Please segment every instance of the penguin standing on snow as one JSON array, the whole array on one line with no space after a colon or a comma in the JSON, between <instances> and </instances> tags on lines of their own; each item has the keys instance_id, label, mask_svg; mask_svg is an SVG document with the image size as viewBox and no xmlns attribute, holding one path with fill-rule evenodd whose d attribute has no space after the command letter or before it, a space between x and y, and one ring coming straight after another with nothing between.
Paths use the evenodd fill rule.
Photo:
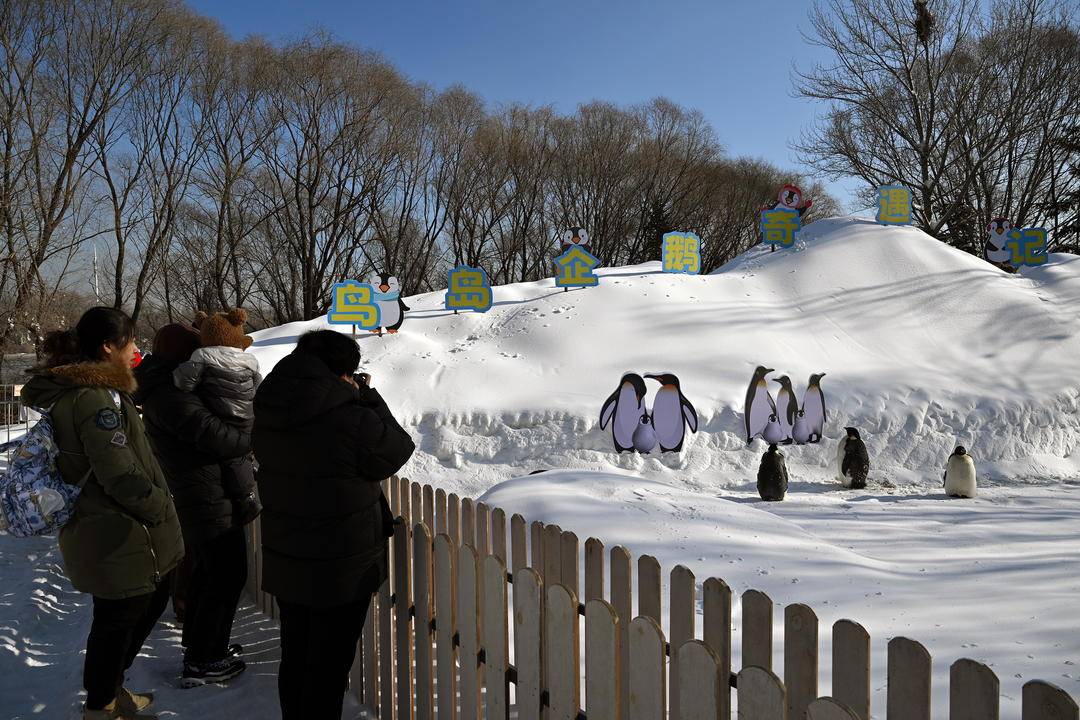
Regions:
<instances>
[{"instance_id":1,"label":"penguin standing on snow","mask_svg":"<svg viewBox=\"0 0 1080 720\"><path fill-rule=\"evenodd\" d=\"M944 476L944 488L947 495L951 497L972 498L976 497L976 470L972 457L966 453L966 449L962 446L958 446L949 458Z\"/></svg>"},{"instance_id":2,"label":"penguin standing on snow","mask_svg":"<svg viewBox=\"0 0 1080 720\"><path fill-rule=\"evenodd\" d=\"M616 451L620 453L634 449L633 439L644 411L643 403L646 392L645 380L638 374L630 372L624 374L620 381L619 386L603 404L600 416L600 427L603 431L611 421L613 441Z\"/></svg>"},{"instance_id":3,"label":"penguin standing on snow","mask_svg":"<svg viewBox=\"0 0 1080 720\"><path fill-rule=\"evenodd\" d=\"M775 412L780 429L783 435L781 442L788 444L792 443L794 425L798 406L790 380L787 374L773 380L781 386L775 401Z\"/></svg>"},{"instance_id":4,"label":"penguin standing on snow","mask_svg":"<svg viewBox=\"0 0 1080 720\"><path fill-rule=\"evenodd\" d=\"M799 444L812 443L818 443L822 439L826 418L826 408L824 396L820 386L820 381L826 373L816 373L810 375L807 389L803 395L801 406L798 411L793 425L792 434L794 441Z\"/></svg>"},{"instance_id":5,"label":"penguin standing on snow","mask_svg":"<svg viewBox=\"0 0 1080 720\"><path fill-rule=\"evenodd\" d=\"M646 410L641 417L637 429L634 431L632 440L634 448L638 453L647 454L651 452L657 445L656 433L652 425L652 418Z\"/></svg>"},{"instance_id":6,"label":"penguin standing on snow","mask_svg":"<svg viewBox=\"0 0 1080 720\"><path fill-rule=\"evenodd\" d=\"M845 427L846 435L839 442L837 452L838 473L840 482L845 488L858 489L865 489L870 466L867 450L858 430L853 427Z\"/></svg>"},{"instance_id":7,"label":"penguin standing on snow","mask_svg":"<svg viewBox=\"0 0 1080 720\"><path fill-rule=\"evenodd\" d=\"M757 477L757 489L762 500L769 501L782 501L785 496L789 480L783 453L779 451L776 444L770 444L768 450L763 454L760 464Z\"/></svg>"},{"instance_id":8,"label":"penguin standing on snow","mask_svg":"<svg viewBox=\"0 0 1080 720\"><path fill-rule=\"evenodd\" d=\"M695 409L688 399L682 394L678 378L672 373L645 374L645 377L659 382L661 386L653 402L652 415L652 425L662 452L679 452L682 448L686 427L690 428L691 432L696 433L698 426L698 417Z\"/></svg>"},{"instance_id":9,"label":"penguin standing on snow","mask_svg":"<svg viewBox=\"0 0 1080 720\"><path fill-rule=\"evenodd\" d=\"M775 416L775 404L768 390L765 376L774 370L763 366L758 366L755 370L747 390L744 407L744 424L746 432L747 444L748 446L754 437L760 436L769 424L771 417Z\"/></svg>"},{"instance_id":10,"label":"penguin standing on snow","mask_svg":"<svg viewBox=\"0 0 1080 720\"><path fill-rule=\"evenodd\" d=\"M371 283L375 290L374 302L379 306L381 327L376 329L376 334L381 337L384 327L389 334L396 334L403 324L405 311L409 310L400 297L400 282L394 275L380 273L372 279Z\"/></svg>"}]
</instances>

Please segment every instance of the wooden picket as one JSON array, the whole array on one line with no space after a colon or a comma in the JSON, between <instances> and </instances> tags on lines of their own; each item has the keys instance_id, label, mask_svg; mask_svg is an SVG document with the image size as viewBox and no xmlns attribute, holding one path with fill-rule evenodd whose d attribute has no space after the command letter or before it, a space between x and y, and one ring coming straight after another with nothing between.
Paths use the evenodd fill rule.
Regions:
<instances>
[{"instance_id":1,"label":"wooden picket","mask_svg":"<svg viewBox=\"0 0 1080 720\"><path fill-rule=\"evenodd\" d=\"M392 608L390 582L388 578L380 588L378 595L378 604L379 614L377 643L380 651L379 706L380 718L394 718L394 654L392 631Z\"/></svg>"},{"instance_id":2,"label":"wooden picket","mask_svg":"<svg viewBox=\"0 0 1080 720\"><path fill-rule=\"evenodd\" d=\"M555 585L561 582L561 545L562 529L557 525L552 524L544 527L542 542L543 546L543 575L545 586Z\"/></svg>"},{"instance_id":3,"label":"wooden picket","mask_svg":"<svg viewBox=\"0 0 1080 720\"><path fill-rule=\"evenodd\" d=\"M561 534L560 543L560 582L577 596L579 592L579 540L576 534L570 531L566 531Z\"/></svg>"},{"instance_id":4,"label":"wooden picket","mask_svg":"<svg viewBox=\"0 0 1080 720\"><path fill-rule=\"evenodd\" d=\"M629 684L629 703L626 716L627 720L663 720L666 716L665 639L659 623L650 616L641 615L630 622L630 654L631 660L627 680Z\"/></svg>"},{"instance_id":5,"label":"wooden picket","mask_svg":"<svg viewBox=\"0 0 1080 720\"><path fill-rule=\"evenodd\" d=\"M620 691L622 664L619 646L620 642L619 619L613 607L601 598L594 598L586 602L585 624L586 630L585 650L586 714L589 720L618 720L621 697Z\"/></svg>"},{"instance_id":6,"label":"wooden picket","mask_svg":"<svg viewBox=\"0 0 1080 720\"><path fill-rule=\"evenodd\" d=\"M755 666L772 670L772 600L766 593L751 589L743 593L741 601L742 615L742 667Z\"/></svg>"},{"instance_id":7,"label":"wooden picket","mask_svg":"<svg viewBox=\"0 0 1080 720\"><path fill-rule=\"evenodd\" d=\"M485 557L491 553L490 534L490 509L488 505L482 502L475 504L475 514L476 530L475 537L476 543L474 547L480 557Z\"/></svg>"},{"instance_id":8,"label":"wooden picket","mask_svg":"<svg viewBox=\"0 0 1080 720\"><path fill-rule=\"evenodd\" d=\"M446 531L456 548L461 544L460 517L460 499L458 495L454 493L450 493L447 498L447 526Z\"/></svg>"},{"instance_id":9,"label":"wooden picket","mask_svg":"<svg viewBox=\"0 0 1080 720\"><path fill-rule=\"evenodd\" d=\"M784 680L787 696L788 718L803 718L809 705L817 696L818 660L818 620L816 614L808 606L801 604L790 604L785 609L784 664Z\"/></svg>"},{"instance_id":10,"label":"wooden picket","mask_svg":"<svg viewBox=\"0 0 1080 720\"><path fill-rule=\"evenodd\" d=\"M378 601L378 595L376 594L369 605L366 622L362 634L363 681L362 690L362 698L365 705L372 711L378 707L378 687L379 657L376 646L376 605Z\"/></svg>"},{"instance_id":11,"label":"wooden picket","mask_svg":"<svg viewBox=\"0 0 1080 720\"><path fill-rule=\"evenodd\" d=\"M1022 720L1080 720L1080 707L1065 691L1053 684L1038 679L1025 683L1022 689Z\"/></svg>"},{"instance_id":12,"label":"wooden picket","mask_svg":"<svg viewBox=\"0 0 1080 720\"><path fill-rule=\"evenodd\" d=\"M969 659L959 659L950 667L950 720L999 720L1000 683L996 675L985 665Z\"/></svg>"},{"instance_id":13,"label":"wooden picket","mask_svg":"<svg viewBox=\"0 0 1080 720\"><path fill-rule=\"evenodd\" d=\"M661 597L661 571L659 563L655 557L644 555L638 559L638 614L650 617L659 625L661 621L662 604Z\"/></svg>"},{"instance_id":14,"label":"wooden picket","mask_svg":"<svg viewBox=\"0 0 1080 720\"><path fill-rule=\"evenodd\" d=\"M399 523L395 525L395 532L393 540L393 584L395 596L395 619L397 691L397 720L409 720L413 717L412 679L413 659L411 637L412 633L410 613L411 597L409 535L408 526Z\"/></svg>"},{"instance_id":15,"label":"wooden picket","mask_svg":"<svg viewBox=\"0 0 1080 720\"><path fill-rule=\"evenodd\" d=\"M863 626L852 621L842 619L833 624L832 663L832 696L849 707L860 720L870 720L870 638Z\"/></svg>"},{"instance_id":16,"label":"wooden picket","mask_svg":"<svg viewBox=\"0 0 1080 720\"><path fill-rule=\"evenodd\" d=\"M924 646L917 642L903 637L894 637L888 645L887 690L887 720L931 720L931 658Z\"/></svg>"},{"instance_id":17,"label":"wooden picket","mask_svg":"<svg viewBox=\"0 0 1080 720\"><path fill-rule=\"evenodd\" d=\"M592 600L604 599L604 542L591 537L586 540L585 547L585 574L584 585L585 595L584 599L586 604Z\"/></svg>"},{"instance_id":18,"label":"wooden picket","mask_svg":"<svg viewBox=\"0 0 1080 720\"><path fill-rule=\"evenodd\" d=\"M433 536L436 531L436 526L434 518L434 494L433 487L429 484L425 484L422 491L423 497L423 524L429 529L429 535Z\"/></svg>"},{"instance_id":19,"label":"wooden picket","mask_svg":"<svg viewBox=\"0 0 1080 720\"><path fill-rule=\"evenodd\" d=\"M579 619L577 598L571 590L561 585L547 586L544 614L545 642L545 674L549 696L549 708L548 719L553 720L576 720L579 704Z\"/></svg>"},{"instance_id":20,"label":"wooden picket","mask_svg":"<svg viewBox=\"0 0 1080 720\"><path fill-rule=\"evenodd\" d=\"M727 584L717 578L710 578L703 583L703 640L717 656L720 662L720 675L724 684L720 699L719 720L730 720L731 709L729 680L732 668L731 649L731 628L732 594Z\"/></svg>"},{"instance_id":21,"label":"wooden picket","mask_svg":"<svg viewBox=\"0 0 1080 720\"><path fill-rule=\"evenodd\" d=\"M505 512L500 508L495 508L491 513L491 525L492 547L491 553L500 559L505 567L509 562L509 558L507 554L507 536L506 519Z\"/></svg>"},{"instance_id":22,"label":"wooden picket","mask_svg":"<svg viewBox=\"0 0 1080 720\"><path fill-rule=\"evenodd\" d=\"M696 612L696 583L694 573L684 566L678 564L670 573L669 640L672 650L669 661L670 709L670 717L681 718L680 708L679 675L681 669L680 654L674 650L694 639Z\"/></svg>"},{"instance_id":23,"label":"wooden picket","mask_svg":"<svg viewBox=\"0 0 1080 720\"><path fill-rule=\"evenodd\" d=\"M456 593L456 575L455 568L456 552L451 537L446 534L440 534L436 537L434 547L436 604L438 615L436 626L437 670L437 720L454 720L456 716L456 701L457 685L455 665L456 652L453 641L457 616Z\"/></svg>"},{"instance_id":24,"label":"wooden picket","mask_svg":"<svg viewBox=\"0 0 1080 720\"><path fill-rule=\"evenodd\" d=\"M672 695L679 695L679 702L671 705L679 708L678 712L672 710L672 720L715 720L722 715L722 695L728 694L728 678L721 675L721 662L716 653L704 642L697 640L691 640L679 646L672 659L677 659L679 668L678 679L672 674Z\"/></svg>"},{"instance_id":25,"label":"wooden picket","mask_svg":"<svg viewBox=\"0 0 1080 720\"><path fill-rule=\"evenodd\" d=\"M486 680L485 715L486 720L505 720L509 719L510 699L507 671L509 667L507 615L507 593L506 570L503 560L493 554L483 559L482 627L482 643L485 654L485 676Z\"/></svg>"},{"instance_id":26,"label":"wooden picket","mask_svg":"<svg viewBox=\"0 0 1080 720\"><path fill-rule=\"evenodd\" d=\"M525 519L520 515L515 513L511 519L511 551L512 559L511 564L512 572L514 573L523 568L528 566L527 545L526 540L527 536Z\"/></svg>"},{"instance_id":27,"label":"wooden picket","mask_svg":"<svg viewBox=\"0 0 1080 720\"><path fill-rule=\"evenodd\" d=\"M813 700L809 705L805 716L806 720L859 720L858 714L846 704L833 697L824 697Z\"/></svg>"},{"instance_id":28,"label":"wooden picket","mask_svg":"<svg viewBox=\"0 0 1080 720\"><path fill-rule=\"evenodd\" d=\"M786 703L784 686L778 677L767 668L756 666L742 668L737 677L737 689L739 720L786 720Z\"/></svg>"},{"instance_id":29,"label":"wooden picket","mask_svg":"<svg viewBox=\"0 0 1080 720\"><path fill-rule=\"evenodd\" d=\"M476 547L476 527L475 508L474 501L469 498L462 498L460 501L460 537L459 546Z\"/></svg>"},{"instance_id":30,"label":"wooden picket","mask_svg":"<svg viewBox=\"0 0 1080 720\"><path fill-rule=\"evenodd\" d=\"M519 720L539 720L541 712L541 660L542 601L543 585L539 573L531 567L524 567L514 573L514 655L517 673L516 696Z\"/></svg>"},{"instance_id":31,"label":"wooden picket","mask_svg":"<svg viewBox=\"0 0 1080 720\"><path fill-rule=\"evenodd\" d=\"M432 540L428 527L419 522L414 528L413 543L414 562L413 599L415 607L414 625L415 643L415 712L416 720L431 720L433 716L433 705L434 693L432 673L433 669L431 614L431 599Z\"/></svg>"},{"instance_id":32,"label":"wooden picket","mask_svg":"<svg viewBox=\"0 0 1080 720\"><path fill-rule=\"evenodd\" d=\"M479 645L478 619L481 607L478 584L478 560L476 552L471 545L463 545L458 549L457 584L457 633L459 637L459 661L460 719L465 720L478 720L481 706L481 685L478 665Z\"/></svg>"},{"instance_id":33,"label":"wooden picket","mask_svg":"<svg viewBox=\"0 0 1080 720\"><path fill-rule=\"evenodd\" d=\"M447 527L447 494L444 489L439 488L435 492L435 526L434 531L435 535L444 534L448 532Z\"/></svg>"},{"instance_id":34,"label":"wooden picket","mask_svg":"<svg viewBox=\"0 0 1080 720\"><path fill-rule=\"evenodd\" d=\"M610 553L610 594L612 607L620 619L619 628L619 663L624 679L629 670L629 655L630 651L629 632L630 623L629 618L633 618L632 607L632 566L631 557L626 547L614 546ZM620 689L620 705L624 714L628 712L630 687L629 682L623 682Z\"/></svg>"},{"instance_id":35,"label":"wooden picket","mask_svg":"<svg viewBox=\"0 0 1080 720\"><path fill-rule=\"evenodd\" d=\"M538 572L542 581L546 581L544 571L545 567L543 550L544 546L544 527L542 522L535 521L530 524L530 566Z\"/></svg>"},{"instance_id":36,"label":"wooden picket","mask_svg":"<svg viewBox=\"0 0 1080 720\"><path fill-rule=\"evenodd\" d=\"M418 483L411 484L411 503L410 501L411 515L407 518L408 526L411 527L416 524L424 522L423 511L423 487Z\"/></svg>"}]
</instances>

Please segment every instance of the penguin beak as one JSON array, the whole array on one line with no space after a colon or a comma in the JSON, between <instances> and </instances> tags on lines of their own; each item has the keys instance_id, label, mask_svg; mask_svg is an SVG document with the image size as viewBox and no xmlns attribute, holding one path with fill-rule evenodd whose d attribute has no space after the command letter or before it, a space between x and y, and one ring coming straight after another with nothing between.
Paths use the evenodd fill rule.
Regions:
<instances>
[{"instance_id":1,"label":"penguin beak","mask_svg":"<svg viewBox=\"0 0 1080 720\"><path fill-rule=\"evenodd\" d=\"M379 285L380 292L387 292L390 290L390 286L386 284Z\"/></svg>"},{"instance_id":2,"label":"penguin beak","mask_svg":"<svg viewBox=\"0 0 1080 720\"><path fill-rule=\"evenodd\" d=\"M775 371L774 369L770 368L766 368L765 372L767 373L771 373Z\"/></svg>"}]
</instances>

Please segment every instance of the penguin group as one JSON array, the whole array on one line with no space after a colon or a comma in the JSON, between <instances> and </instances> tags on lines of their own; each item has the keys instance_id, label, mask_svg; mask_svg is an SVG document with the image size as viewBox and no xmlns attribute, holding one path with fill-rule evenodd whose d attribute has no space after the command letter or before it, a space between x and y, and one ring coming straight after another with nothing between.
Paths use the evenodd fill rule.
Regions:
<instances>
[{"instance_id":1,"label":"penguin group","mask_svg":"<svg viewBox=\"0 0 1080 720\"><path fill-rule=\"evenodd\" d=\"M775 401L768 388L766 376L775 370L759 365L755 370L746 393L744 416L747 445L756 437L761 437L768 444L811 444L821 442L827 417L825 401L820 382L826 373L811 374L801 404L797 402L790 378L786 374L772 380L781 386Z\"/></svg>"},{"instance_id":2,"label":"penguin group","mask_svg":"<svg viewBox=\"0 0 1080 720\"><path fill-rule=\"evenodd\" d=\"M698 428L698 417L694 406L683 394L679 379L674 373L664 372L641 375L628 371L622 377L617 388L602 405L600 416L600 429L605 429L610 423L615 450L619 453L630 451L646 454L659 446L662 453L681 452L687 428L695 434ZM646 378L661 384L654 398L651 411L645 406Z\"/></svg>"}]
</instances>

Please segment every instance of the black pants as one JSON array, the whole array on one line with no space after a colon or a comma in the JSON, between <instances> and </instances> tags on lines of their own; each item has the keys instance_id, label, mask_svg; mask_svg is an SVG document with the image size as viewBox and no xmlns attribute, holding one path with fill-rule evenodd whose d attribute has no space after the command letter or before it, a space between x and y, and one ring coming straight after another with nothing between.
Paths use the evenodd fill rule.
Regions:
<instances>
[{"instance_id":1,"label":"black pants","mask_svg":"<svg viewBox=\"0 0 1080 720\"><path fill-rule=\"evenodd\" d=\"M93 621L87 642L83 681L87 693L86 708L93 710L101 710L114 700L123 682L124 673L131 667L142 646L164 611L169 599L171 583L168 577L159 583L155 592L120 600L112 600L93 597Z\"/></svg>"},{"instance_id":2,"label":"black pants","mask_svg":"<svg viewBox=\"0 0 1080 720\"><path fill-rule=\"evenodd\" d=\"M190 550L193 562L188 588L183 633L183 644L186 648L184 660L189 663L206 663L221 660L226 656L236 611L247 577L246 539L242 528L233 528L210 540L200 543Z\"/></svg>"},{"instance_id":3,"label":"black pants","mask_svg":"<svg viewBox=\"0 0 1080 720\"><path fill-rule=\"evenodd\" d=\"M340 720L348 679L373 593L377 590L379 571L373 568L365 585L367 591L351 604L326 608L321 608L278 601L281 638L281 658L278 683L282 720Z\"/></svg>"}]
</instances>

